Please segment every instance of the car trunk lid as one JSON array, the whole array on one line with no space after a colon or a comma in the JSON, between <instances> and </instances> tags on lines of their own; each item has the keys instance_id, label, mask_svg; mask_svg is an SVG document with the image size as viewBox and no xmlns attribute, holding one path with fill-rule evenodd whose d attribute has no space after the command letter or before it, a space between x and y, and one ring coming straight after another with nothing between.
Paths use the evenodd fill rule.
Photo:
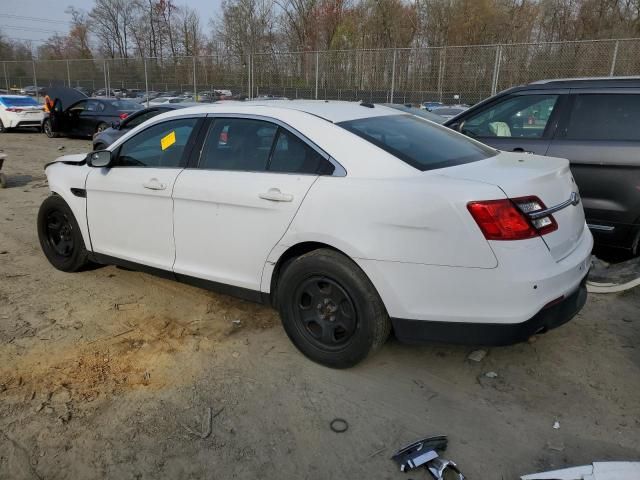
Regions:
<instances>
[{"instance_id":1,"label":"car trunk lid","mask_svg":"<svg viewBox=\"0 0 640 480\"><path fill-rule=\"evenodd\" d=\"M534 196L540 199L544 204L543 208L555 210L551 214L557 225L557 229L541 236L555 260L560 261L574 250L584 232L585 218L577 187L570 170L568 160L534 155L499 152L499 154L489 159L448 168L439 173L451 177L477 181L498 186L509 199L517 199ZM520 207L524 208L523 202L517 202Z\"/></svg>"}]
</instances>

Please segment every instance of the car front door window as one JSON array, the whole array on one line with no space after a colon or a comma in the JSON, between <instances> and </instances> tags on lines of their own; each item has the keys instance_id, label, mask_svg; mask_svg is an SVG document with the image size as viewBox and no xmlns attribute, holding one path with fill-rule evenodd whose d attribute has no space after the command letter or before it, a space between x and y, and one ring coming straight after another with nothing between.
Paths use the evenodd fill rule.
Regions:
<instances>
[{"instance_id":1,"label":"car front door window","mask_svg":"<svg viewBox=\"0 0 640 480\"><path fill-rule=\"evenodd\" d=\"M193 130L197 122L196 118L188 118L163 122L152 126L139 133L127 141L121 146L115 166L122 167L177 168L184 166L184 151Z\"/></svg>"},{"instance_id":2,"label":"car front door window","mask_svg":"<svg viewBox=\"0 0 640 480\"><path fill-rule=\"evenodd\" d=\"M547 95L520 95L511 97L497 104L468 117L462 126L461 132L474 137L497 138L522 138L536 139L543 138L547 129L549 121L558 102L559 95L555 94Z\"/></svg>"}]
</instances>

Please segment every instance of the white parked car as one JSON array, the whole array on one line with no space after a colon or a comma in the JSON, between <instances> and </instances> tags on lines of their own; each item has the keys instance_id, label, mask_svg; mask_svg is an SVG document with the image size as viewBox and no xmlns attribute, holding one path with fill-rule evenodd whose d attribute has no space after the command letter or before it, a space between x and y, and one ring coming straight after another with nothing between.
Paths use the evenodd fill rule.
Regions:
<instances>
[{"instance_id":1,"label":"white parked car","mask_svg":"<svg viewBox=\"0 0 640 480\"><path fill-rule=\"evenodd\" d=\"M44 112L43 108L33 97L16 95L0 95L0 133L12 128L33 127L40 128L44 119Z\"/></svg>"},{"instance_id":2,"label":"white parked car","mask_svg":"<svg viewBox=\"0 0 640 480\"><path fill-rule=\"evenodd\" d=\"M183 97L175 96L171 97L157 97L149 101L149 105L160 105L172 103L180 103L184 102L188 100Z\"/></svg>"},{"instance_id":3,"label":"white parked car","mask_svg":"<svg viewBox=\"0 0 640 480\"><path fill-rule=\"evenodd\" d=\"M85 155L65 155L45 168L52 193L39 210L38 229L42 249L53 266L64 271L78 271L90 261L106 264L118 264L275 306L280 312L286 332L298 348L311 359L336 368L354 365L384 343L392 328L399 339L413 343L426 340L499 345L520 341L570 320L586 302L585 278L589 267L592 238L586 226L580 198L566 160L525 154L503 153L433 123L386 107L344 102L275 101L267 105L219 104L180 109L151 118L113 143L108 149Z\"/></svg>"}]
</instances>

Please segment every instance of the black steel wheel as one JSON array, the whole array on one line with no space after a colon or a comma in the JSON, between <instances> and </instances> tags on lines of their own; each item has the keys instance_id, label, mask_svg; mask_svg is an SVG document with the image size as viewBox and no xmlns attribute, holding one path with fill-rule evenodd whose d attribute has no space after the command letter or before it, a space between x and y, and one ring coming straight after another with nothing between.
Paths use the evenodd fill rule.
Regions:
<instances>
[{"instance_id":1,"label":"black steel wheel","mask_svg":"<svg viewBox=\"0 0 640 480\"><path fill-rule=\"evenodd\" d=\"M390 334L391 324L385 308L375 288L366 275L351 259L336 251L324 248L309 252L288 262L280 273L275 286L275 297L285 330L296 347L311 360L333 368L345 368L353 366L381 347Z\"/></svg>"},{"instance_id":2,"label":"black steel wheel","mask_svg":"<svg viewBox=\"0 0 640 480\"><path fill-rule=\"evenodd\" d=\"M46 239L50 247L59 255L63 257L69 257L73 251L74 247L73 232L73 227L67 213L59 210L52 210L48 212L46 219Z\"/></svg>"},{"instance_id":3,"label":"black steel wheel","mask_svg":"<svg viewBox=\"0 0 640 480\"><path fill-rule=\"evenodd\" d=\"M328 350L334 350L343 348L353 336L357 327L357 313L354 303L344 288L336 281L325 276L314 275L301 283L296 291L296 305L294 311L296 326L309 342Z\"/></svg>"},{"instance_id":4,"label":"black steel wheel","mask_svg":"<svg viewBox=\"0 0 640 480\"><path fill-rule=\"evenodd\" d=\"M70 208L62 198L56 195L52 195L46 199L41 206L38 215L38 235L42 250L51 264L57 269L68 272L78 271L88 264L88 256L78 224Z\"/></svg>"}]
</instances>

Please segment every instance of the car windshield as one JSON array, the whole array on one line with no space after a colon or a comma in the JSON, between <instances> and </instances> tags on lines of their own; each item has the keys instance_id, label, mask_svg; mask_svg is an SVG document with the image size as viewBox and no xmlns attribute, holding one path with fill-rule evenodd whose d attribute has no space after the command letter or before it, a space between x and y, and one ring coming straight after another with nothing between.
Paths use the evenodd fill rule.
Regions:
<instances>
[{"instance_id":1,"label":"car windshield","mask_svg":"<svg viewBox=\"0 0 640 480\"><path fill-rule=\"evenodd\" d=\"M388 152L412 166L422 171L447 167L482 160L496 155L496 151L471 140L446 128L426 121L412 115L403 114L364 118L338 123L338 125L370 142Z\"/></svg>"},{"instance_id":2,"label":"car windshield","mask_svg":"<svg viewBox=\"0 0 640 480\"><path fill-rule=\"evenodd\" d=\"M139 110L143 108L140 104L131 101L123 100L119 100L115 101L112 101L111 104L116 110L122 110L129 111L134 110Z\"/></svg>"},{"instance_id":3,"label":"car windshield","mask_svg":"<svg viewBox=\"0 0 640 480\"><path fill-rule=\"evenodd\" d=\"M39 106L39 104L34 98L30 97L8 97L2 96L4 97L0 97L0 102L7 107L18 107L35 106Z\"/></svg>"}]
</instances>

